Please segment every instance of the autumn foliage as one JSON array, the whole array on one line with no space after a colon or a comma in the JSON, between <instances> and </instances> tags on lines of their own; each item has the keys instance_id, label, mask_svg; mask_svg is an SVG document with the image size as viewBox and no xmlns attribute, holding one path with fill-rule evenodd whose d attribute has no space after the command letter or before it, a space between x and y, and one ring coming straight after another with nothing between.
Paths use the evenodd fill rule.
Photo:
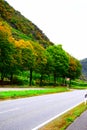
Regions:
<instances>
[{"instance_id":1,"label":"autumn foliage","mask_svg":"<svg viewBox=\"0 0 87 130\"><path fill-rule=\"evenodd\" d=\"M18 12L8 5L8 3L3 0L1 0L0 3L0 75L2 83L6 78L11 84L13 83L14 75L18 76L20 73L21 72L25 71L29 72L28 78L29 80L29 85L32 85L33 77L33 73L38 74L39 74L39 78L37 82L39 81L40 85L44 84L43 83L43 81L47 82L51 82L50 81L50 77L54 79L53 81L55 86L57 83L57 79L60 78L64 79L67 77L71 79L74 79L79 77L81 73L81 66L79 61L70 55L64 50L63 51L62 45L53 45L53 43L49 41L49 39L43 34L41 30L40 30L31 22L25 18ZM47 77L49 80L45 81L45 77Z\"/></svg>"}]
</instances>

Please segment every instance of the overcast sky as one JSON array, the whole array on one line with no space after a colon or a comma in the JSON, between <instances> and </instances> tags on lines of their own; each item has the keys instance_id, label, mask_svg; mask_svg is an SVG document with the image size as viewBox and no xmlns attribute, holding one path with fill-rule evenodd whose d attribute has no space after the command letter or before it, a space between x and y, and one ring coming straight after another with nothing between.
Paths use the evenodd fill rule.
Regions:
<instances>
[{"instance_id":1,"label":"overcast sky","mask_svg":"<svg viewBox=\"0 0 87 130\"><path fill-rule=\"evenodd\" d=\"M87 58L87 0L6 0L7 2L22 14L30 20L40 28L47 36L51 41L57 45L58 44L62 44L63 49L76 58L80 60L84 58Z\"/></svg>"}]
</instances>

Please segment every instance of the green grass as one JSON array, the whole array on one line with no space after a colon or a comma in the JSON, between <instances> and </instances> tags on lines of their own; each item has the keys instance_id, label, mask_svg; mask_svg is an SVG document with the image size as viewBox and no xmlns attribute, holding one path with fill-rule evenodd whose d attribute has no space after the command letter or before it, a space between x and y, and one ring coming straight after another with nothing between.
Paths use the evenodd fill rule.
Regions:
<instances>
[{"instance_id":1,"label":"green grass","mask_svg":"<svg viewBox=\"0 0 87 130\"><path fill-rule=\"evenodd\" d=\"M87 86L81 86L77 85L79 86L73 85L70 87L73 89L87 89Z\"/></svg>"},{"instance_id":2,"label":"green grass","mask_svg":"<svg viewBox=\"0 0 87 130\"><path fill-rule=\"evenodd\" d=\"M72 88L77 89L87 89L87 81L84 81L82 80L77 79L72 81L72 86L71 84Z\"/></svg>"},{"instance_id":3,"label":"green grass","mask_svg":"<svg viewBox=\"0 0 87 130\"><path fill-rule=\"evenodd\" d=\"M83 104L80 105L71 110L59 117L54 120L39 130L64 130L68 127L67 126L71 124L75 119L76 118L81 115L81 113L87 109L87 106ZM0 92L0 100L11 99L21 98L26 97L36 96L40 95L49 94L63 92L69 91L70 90L66 88L68 87L58 87L56 88L49 88L37 90L36 89L34 90L27 90L23 91L25 90L17 91L4 91ZM77 86L80 87L81 89L81 86Z\"/></svg>"},{"instance_id":4,"label":"green grass","mask_svg":"<svg viewBox=\"0 0 87 130\"><path fill-rule=\"evenodd\" d=\"M0 94L0 99L11 99L23 97L28 97L42 95L46 94L50 94L55 93L68 91L69 90L65 87L59 87L57 88L56 88L52 89L54 88L49 89L45 89L35 90L27 90L23 91L25 90L17 91L1 91Z\"/></svg>"},{"instance_id":5,"label":"green grass","mask_svg":"<svg viewBox=\"0 0 87 130\"><path fill-rule=\"evenodd\" d=\"M80 103L80 105L76 107L64 114L54 120L43 127L38 130L65 130L75 119L81 115L81 113L85 111L86 109L87 111L87 106L82 103L81 105Z\"/></svg>"},{"instance_id":6,"label":"green grass","mask_svg":"<svg viewBox=\"0 0 87 130\"><path fill-rule=\"evenodd\" d=\"M32 40L32 34L29 38L27 35L16 29L12 28L12 32L14 38L15 36L15 39L19 40L18 39L28 40Z\"/></svg>"}]
</instances>

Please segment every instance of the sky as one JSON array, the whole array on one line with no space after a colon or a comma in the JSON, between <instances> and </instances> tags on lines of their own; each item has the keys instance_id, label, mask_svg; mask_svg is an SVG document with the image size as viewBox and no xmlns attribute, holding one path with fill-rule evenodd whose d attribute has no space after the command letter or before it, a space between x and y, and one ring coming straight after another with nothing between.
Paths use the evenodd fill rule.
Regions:
<instances>
[{"instance_id":1,"label":"sky","mask_svg":"<svg viewBox=\"0 0 87 130\"><path fill-rule=\"evenodd\" d=\"M41 29L50 40L51 41L55 44L58 45L58 44L62 44L63 49L73 56L79 60L81 60L85 58L87 58L87 36L87 0L6 0L9 4L17 10L23 15L31 21Z\"/></svg>"}]
</instances>

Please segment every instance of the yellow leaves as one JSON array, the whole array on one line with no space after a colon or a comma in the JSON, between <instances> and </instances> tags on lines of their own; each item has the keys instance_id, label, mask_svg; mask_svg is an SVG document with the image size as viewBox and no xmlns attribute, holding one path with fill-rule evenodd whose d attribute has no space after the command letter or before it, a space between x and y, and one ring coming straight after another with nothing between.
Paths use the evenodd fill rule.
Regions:
<instances>
[{"instance_id":1,"label":"yellow leaves","mask_svg":"<svg viewBox=\"0 0 87 130\"><path fill-rule=\"evenodd\" d=\"M76 71L76 68L77 66L75 58L71 57L70 58L70 68L72 71Z\"/></svg>"},{"instance_id":2,"label":"yellow leaves","mask_svg":"<svg viewBox=\"0 0 87 130\"><path fill-rule=\"evenodd\" d=\"M16 42L15 41L15 39L11 36L7 39L12 43Z\"/></svg>"},{"instance_id":3,"label":"yellow leaves","mask_svg":"<svg viewBox=\"0 0 87 130\"><path fill-rule=\"evenodd\" d=\"M27 41L21 40L23 39L17 40L15 40L11 35L9 38L9 41L14 43L17 48L26 48L26 43L25 42Z\"/></svg>"},{"instance_id":4,"label":"yellow leaves","mask_svg":"<svg viewBox=\"0 0 87 130\"><path fill-rule=\"evenodd\" d=\"M16 47L21 48L25 48L26 46L24 40L20 40L16 41L15 39L15 43Z\"/></svg>"},{"instance_id":5,"label":"yellow leaves","mask_svg":"<svg viewBox=\"0 0 87 130\"><path fill-rule=\"evenodd\" d=\"M24 41L23 39L17 40L14 39L16 38L13 38L11 31L11 27L5 22L3 22L0 18L0 32L1 32L3 37L7 36L6 37L8 38L9 42L13 43L17 48L28 48L32 50L34 50L33 46L31 42L32 41Z\"/></svg>"},{"instance_id":6,"label":"yellow leaves","mask_svg":"<svg viewBox=\"0 0 87 130\"><path fill-rule=\"evenodd\" d=\"M11 31L10 27L7 23L0 21L0 30L3 34L4 32L4 35L10 36L11 35Z\"/></svg>"},{"instance_id":7,"label":"yellow leaves","mask_svg":"<svg viewBox=\"0 0 87 130\"><path fill-rule=\"evenodd\" d=\"M30 41L26 41L26 47L28 47L32 49L33 50L34 49L32 43Z\"/></svg>"},{"instance_id":8,"label":"yellow leaves","mask_svg":"<svg viewBox=\"0 0 87 130\"><path fill-rule=\"evenodd\" d=\"M16 41L18 40L13 39L16 47L19 48L28 48L32 50L33 50L33 47L31 43L29 42L31 41L27 41L21 40L23 39ZM12 38L11 39L12 41Z\"/></svg>"}]
</instances>

